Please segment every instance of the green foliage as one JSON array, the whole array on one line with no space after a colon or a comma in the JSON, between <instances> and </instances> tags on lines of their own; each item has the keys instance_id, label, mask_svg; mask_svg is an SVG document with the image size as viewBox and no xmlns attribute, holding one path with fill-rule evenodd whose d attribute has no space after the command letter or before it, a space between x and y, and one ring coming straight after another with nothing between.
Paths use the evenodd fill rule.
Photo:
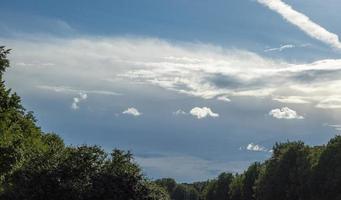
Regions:
<instances>
[{"instance_id":1,"label":"green foliage","mask_svg":"<svg viewBox=\"0 0 341 200\"><path fill-rule=\"evenodd\" d=\"M229 187L232 182L233 178L233 175L230 173L223 173L219 175L217 180L214 180L209 183L205 191L205 199L210 200L229 200L229 192L230 188Z\"/></svg>"},{"instance_id":2,"label":"green foliage","mask_svg":"<svg viewBox=\"0 0 341 200\"><path fill-rule=\"evenodd\" d=\"M314 199L322 200L324 199L333 200L337 200L341 199L341 136L337 136L331 140L321 154L319 161L317 165L314 169L312 184L312 191Z\"/></svg>"},{"instance_id":3,"label":"green foliage","mask_svg":"<svg viewBox=\"0 0 341 200\"><path fill-rule=\"evenodd\" d=\"M4 46L0 46L0 80L2 80L2 76L6 69L7 68L9 67L9 59L8 61L7 56L10 52L10 49L6 49Z\"/></svg>"},{"instance_id":4,"label":"green foliage","mask_svg":"<svg viewBox=\"0 0 341 200\"><path fill-rule=\"evenodd\" d=\"M309 188L307 184L311 173L311 164L309 160L309 148L301 142L287 142L289 143L276 144L274 148L274 152L272 157L266 163L266 169L264 174L260 177L260 181L258 185L258 199L267 200L288 200L286 199L295 200L300 200L309 199Z\"/></svg>"},{"instance_id":5,"label":"green foliage","mask_svg":"<svg viewBox=\"0 0 341 200\"><path fill-rule=\"evenodd\" d=\"M242 192L243 187L244 177L243 175L239 175L237 174L233 179L229 187L230 188L229 193L230 200L243 200L243 190Z\"/></svg>"},{"instance_id":6,"label":"green foliage","mask_svg":"<svg viewBox=\"0 0 341 200\"><path fill-rule=\"evenodd\" d=\"M173 192L171 196L172 199L177 200L197 200L199 199L199 195L198 191L194 188L192 186L183 184L178 184L180 185L177 185Z\"/></svg>"},{"instance_id":7,"label":"green foliage","mask_svg":"<svg viewBox=\"0 0 341 200\"><path fill-rule=\"evenodd\" d=\"M162 178L164 179L159 179L155 181L156 184L164 188L168 193L168 194L172 194L174 191L177 185L176 181L174 179L170 178Z\"/></svg>"},{"instance_id":8,"label":"green foliage","mask_svg":"<svg viewBox=\"0 0 341 200\"><path fill-rule=\"evenodd\" d=\"M261 167L262 166L258 163L253 163L245 172L243 176L242 189L242 199L245 200L255 200L255 185L260 173Z\"/></svg>"},{"instance_id":9,"label":"green foliage","mask_svg":"<svg viewBox=\"0 0 341 200\"><path fill-rule=\"evenodd\" d=\"M147 187L148 193L147 199L150 200L170 200L170 197L168 192L162 187L155 183L151 182L147 182L145 183Z\"/></svg>"}]
</instances>

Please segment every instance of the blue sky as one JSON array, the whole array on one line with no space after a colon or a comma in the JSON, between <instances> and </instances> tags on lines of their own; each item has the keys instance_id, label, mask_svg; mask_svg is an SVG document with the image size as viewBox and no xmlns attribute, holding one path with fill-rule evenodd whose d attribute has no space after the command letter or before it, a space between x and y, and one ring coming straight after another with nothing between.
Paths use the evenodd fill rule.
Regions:
<instances>
[{"instance_id":1,"label":"blue sky","mask_svg":"<svg viewBox=\"0 0 341 200\"><path fill-rule=\"evenodd\" d=\"M271 148L275 141L302 140L312 145L325 143L340 131L341 88L341 44L338 37L341 33L341 27L336 19L340 18L341 4L336 0L317 1L277 0L216 0L212 1L190 0L99 1L95 3L91 1L13 1L4 1L0 8L0 44L13 49L11 56L12 67L5 76L7 84L20 94L27 109L34 110L43 131L60 133L67 144L98 144L109 150L116 147L132 151L147 176L152 178L172 177L180 181L196 181L214 177L223 171L241 172L252 162L264 160L271 155Z\"/></svg>"}]
</instances>

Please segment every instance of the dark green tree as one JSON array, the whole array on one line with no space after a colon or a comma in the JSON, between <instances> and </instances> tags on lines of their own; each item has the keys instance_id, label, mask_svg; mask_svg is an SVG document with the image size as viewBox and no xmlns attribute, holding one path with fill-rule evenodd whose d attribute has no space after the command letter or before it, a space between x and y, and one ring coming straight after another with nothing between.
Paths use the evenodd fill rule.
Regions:
<instances>
[{"instance_id":1,"label":"dark green tree","mask_svg":"<svg viewBox=\"0 0 341 200\"><path fill-rule=\"evenodd\" d=\"M159 179L155 181L156 184L166 189L167 192L171 195L174 191L177 185L176 181L174 179L170 178L161 178L163 179Z\"/></svg>"},{"instance_id":2,"label":"dark green tree","mask_svg":"<svg viewBox=\"0 0 341 200\"><path fill-rule=\"evenodd\" d=\"M309 186L307 183L310 177L311 173L311 164L309 158L309 147L305 146L302 142L286 142L288 143L277 144L275 145L273 155L265 164L265 170L260 177L260 179L257 185L257 199L262 200L305 200L310 198L309 191Z\"/></svg>"},{"instance_id":3,"label":"dark green tree","mask_svg":"<svg viewBox=\"0 0 341 200\"><path fill-rule=\"evenodd\" d=\"M199 193L191 186L183 184L178 184L172 194L171 197L173 200L199 200Z\"/></svg>"},{"instance_id":4,"label":"dark green tree","mask_svg":"<svg viewBox=\"0 0 341 200\"><path fill-rule=\"evenodd\" d=\"M335 138L331 139L325 149L320 156L319 161L317 165L314 169L314 171L311 185L312 191L312 199L321 200L327 199L330 200L337 200L341 199L341 136L336 136Z\"/></svg>"},{"instance_id":5,"label":"dark green tree","mask_svg":"<svg viewBox=\"0 0 341 200\"><path fill-rule=\"evenodd\" d=\"M255 200L255 184L257 179L258 179L260 171L260 167L261 167L259 163L254 163L244 172L243 176L242 191L242 199L245 200Z\"/></svg>"},{"instance_id":6,"label":"dark green tree","mask_svg":"<svg viewBox=\"0 0 341 200\"><path fill-rule=\"evenodd\" d=\"M233 179L229 187L229 194L230 200L243 200L242 194L243 195L242 191L243 187L244 177L243 175L236 174Z\"/></svg>"},{"instance_id":7,"label":"dark green tree","mask_svg":"<svg viewBox=\"0 0 341 200\"><path fill-rule=\"evenodd\" d=\"M230 173L222 173L218 176L217 180L210 181L210 182L206 188L204 194L206 200L229 200L229 187L232 182L233 178L233 175Z\"/></svg>"}]
</instances>

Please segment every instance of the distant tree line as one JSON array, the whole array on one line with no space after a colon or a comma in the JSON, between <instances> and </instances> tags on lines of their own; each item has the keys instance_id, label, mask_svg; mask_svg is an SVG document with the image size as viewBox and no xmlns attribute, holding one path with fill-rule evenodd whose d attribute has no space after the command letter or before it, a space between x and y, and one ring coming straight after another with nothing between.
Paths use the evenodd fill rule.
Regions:
<instances>
[{"instance_id":1,"label":"distant tree line","mask_svg":"<svg viewBox=\"0 0 341 200\"><path fill-rule=\"evenodd\" d=\"M262 163L253 163L243 174L222 173L215 179L202 182L197 182L190 184L177 184L172 178L166 178L154 181L155 183L163 187L169 194L172 200L341 200L341 136L337 136L330 140L328 144L324 146L310 147L301 142L288 142L275 144L271 158Z\"/></svg>"},{"instance_id":2,"label":"distant tree line","mask_svg":"<svg viewBox=\"0 0 341 200\"><path fill-rule=\"evenodd\" d=\"M253 163L243 174L222 173L216 179L192 183L178 183L170 177L153 181L148 180L142 173L140 168L134 161L131 153L115 149L109 154L97 146L66 146L63 141L58 135L51 133L45 133L36 125L36 121L32 113L25 110L21 104L20 97L5 86L2 75L9 66L9 61L7 57L10 51L4 47L0 47L0 200L88 200L92 199L109 200L341 200L341 136L337 136L329 141L327 145L314 147L310 147L301 142L290 142L274 144L272 157L262 163Z\"/></svg>"}]
</instances>

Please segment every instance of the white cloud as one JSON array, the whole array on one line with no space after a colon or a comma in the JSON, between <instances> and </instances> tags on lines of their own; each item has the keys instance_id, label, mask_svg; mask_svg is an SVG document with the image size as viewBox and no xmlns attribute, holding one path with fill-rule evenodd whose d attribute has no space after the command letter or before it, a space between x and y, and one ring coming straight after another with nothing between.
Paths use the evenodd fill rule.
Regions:
<instances>
[{"instance_id":1,"label":"white cloud","mask_svg":"<svg viewBox=\"0 0 341 200\"><path fill-rule=\"evenodd\" d=\"M250 151L263 152L269 152L269 150L265 147L261 145L252 143L251 143L246 146L246 150Z\"/></svg>"},{"instance_id":2,"label":"white cloud","mask_svg":"<svg viewBox=\"0 0 341 200\"><path fill-rule=\"evenodd\" d=\"M340 97L328 97L330 98L326 98L320 101L316 106L317 108L330 109L341 109L341 101Z\"/></svg>"},{"instance_id":3,"label":"white cloud","mask_svg":"<svg viewBox=\"0 0 341 200\"><path fill-rule=\"evenodd\" d=\"M78 97L74 97L73 100L72 105L71 103L71 107L74 111L75 110L79 109L79 104L82 100L83 101L87 99L87 94L85 93L79 93L79 96Z\"/></svg>"},{"instance_id":4,"label":"white cloud","mask_svg":"<svg viewBox=\"0 0 341 200\"><path fill-rule=\"evenodd\" d=\"M336 129L334 130L341 131L341 125L330 125L328 126L332 127Z\"/></svg>"},{"instance_id":5,"label":"white cloud","mask_svg":"<svg viewBox=\"0 0 341 200\"><path fill-rule=\"evenodd\" d=\"M187 114L184 110L180 109L176 110L178 111L173 112L174 115L187 115Z\"/></svg>"},{"instance_id":6,"label":"white cloud","mask_svg":"<svg viewBox=\"0 0 341 200\"><path fill-rule=\"evenodd\" d=\"M81 38L79 39L51 39L30 41L22 40L6 40L7 45L16 50L11 55L14 65L6 75L20 88L28 87L54 91L64 93L77 94L81 92L91 94L120 95L112 91L136 92L137 86L140 90L155 86L180 93L206 99L214 99L227 101L233 97L270 97L277 101L287 103L310 103L321 108L340 107L340 102L332 100L341 97L341 77L341 59L332 59L320 60L310 63L289 63L262 57L252 52L232 49L224 49L220 47L206 44L180 43L173 44L160 39L132 38L105 38L99 39ZM29 63L33 60L40 60L36 63L53 63L53 65L43 68L33 65L28 68L14 63ZM73 87L67 87L62 85L85 87L81 90ZM88 88L105 88L106 90L93 90ZM37 80L36 76L45 77ZM325 99L329 99L327 106ZM39 49L35 48L39 44Z\"/></svg>"},{"instance_id":7,"label":"white cloud","mask_svg":"<svg viewBox=\"0 0 341 200\"><path fill-rule=\"evenodd\" d=\"M226 102L231 102L231 100L226 96L218 96L217 99L218 100Z\"/></svg>"},{"instance_id":8,"label":"white cloud","mask_svg":"<svg viewBox=\"0 0 341 200\"><path fill-rule=\"evenodd\" d=\"M71 87L63 86L56 86L42 85L38 85L37 88L41 89L48 90L60 93L80 93L93 94L106 95L117 96L122 95L122 94L110 91L100 90L87 90L75 89Z\"/></svg>"},{"instance_id":9,"label":"white cloud","mask_svg":"<svg viewBox=\"0 0 341 200\"><path fill-rule=\"evenodd\" d=\"M339 37L335 34L330 32L316 23L312 21L305 15L293 9L291 6L280 0L258 0L258 2L266 6L279 14L286 20L299 28L311 37L321 41L335 48L341 48L341 44L339 40Z\"/></svg>"},{"instance_id":10,"label":"white cloud","mask_svg":"<svg viewBox=\"0 0 341 200\"><path fill-rule=\"evenodd\" d=\"M327 126L332 128L336 130L337 131L341 131L341 125L339 124L332 124L324 123L323 126Z\"/></svg>"},{"instance_id":11,"label":"white cloud","mask_svg":"<svg viewBox=\"0 0 341 200\"><path fill-rule=\"evenodd\" d=\"M264 50L264 52L281 51L280 52L286 49L296 48L295 47L297 46L290 44L285 44L287 45L283 45L277 48L272 48Z\"/></svg>"},{"instance_id":12,"label":"white cloud","mask_svg":"<svg viewBox=\"0 0 341 200\"><path fill-rule=\"evenodd\" d=\"M307 98L308 97L296 96L279 96L277 97L273 97L273 100L276 101L283 103L300 104L307 104L312 103L306 99L309 99L309 97Z\"/></svg>"},{"instance_id":13,"label":"white cloud","mask_svg":"<svg viewBox=\"0 0 341 200\"><path fill-rule=\"evenodd\" d=\"M283 107L283 108L274 109L269 112L269 115L275 118L280 119L304 119L304 117L299 115L298 113L297 115L297 112L287 107Z\"/></svg>"},{"instance_id":14,"label":"white cloud","mask_svg":"<svg viewBox=\"0 0 341 200\"><path fill-rule=\"evenodd\" d=\"M281 47L273 48L269 48L264 50L264 52L277 52L275 51L279 52L283 51L287 49L298 48L305 48L311 46L310 44L304 44L298 45L290 44L286 44L284 45L279 46Z\"/></svg>"},{"instance_id":15,"label":"white cloud","mask_svg":"<svg viewBox=\"0 0 341 200\"><path fill-rule=\"evenodd\" d=\"M198 118L199 119L205 118L207 117L211 117L215 118L220 116L219 115L218 113L214 113L210 108L206 107L201 107L203 108L197 107L193 108L190 112L190 114Z\"/></svg>"},{"instance_id":16,"label":"white cloud","mask_svg":"<svg viewBox=\"0 0 341 200\"><path fill-rule=\"evenodd\" d=\"M129 108L121 113L123 114L132 115L137 117L138 116L142 115L143 114L139 112L136 108L132 107Z\"/></svg>"}]
</instances>

